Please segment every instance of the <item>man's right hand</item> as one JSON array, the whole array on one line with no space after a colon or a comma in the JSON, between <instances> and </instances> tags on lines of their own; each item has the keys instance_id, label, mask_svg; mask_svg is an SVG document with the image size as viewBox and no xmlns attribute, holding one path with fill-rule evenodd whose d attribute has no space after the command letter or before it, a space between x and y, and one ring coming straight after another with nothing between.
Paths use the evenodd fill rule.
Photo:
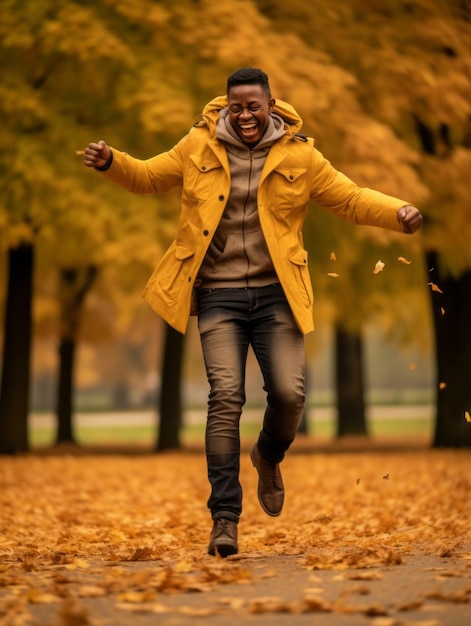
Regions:
<instances>
[{"instance_id":1,"label":"man's right hand","mask_svg":"<svg viewBox=\"0 0 471 626\"><path fill-rule=\"evenodd\" d=\"M111 155L111 148L107 145L105 141L101 140L97 143L91 143L85 148L84 153L84 165L88 167L93 167L97 168L104 167L108 161Z\"/></svg>"}]
</instances>

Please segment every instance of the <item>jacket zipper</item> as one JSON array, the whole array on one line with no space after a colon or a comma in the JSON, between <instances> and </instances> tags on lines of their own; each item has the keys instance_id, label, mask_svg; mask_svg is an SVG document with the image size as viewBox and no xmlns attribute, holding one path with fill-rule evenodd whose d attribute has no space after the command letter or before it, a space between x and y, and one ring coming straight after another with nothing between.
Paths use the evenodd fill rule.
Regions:
<instances>
[{"instance_id":1,"label":"jacket zipper","mask_svg":"<svg viewBox=\"0 0 471 626\"><path fill-rule=\"evenodd\" d=\"M243 242L243 248L247 263L246 280L246 287L248 287L249 281L248 282L249 259L247 252L246 253L245 237L246 211L250 196L251 182L252 177L253 161L253 150L251 149L249 150L250 158L249 172L248 179L248 185L246 197L243 208L242 236Z\"/></svg>"}]
</instances>

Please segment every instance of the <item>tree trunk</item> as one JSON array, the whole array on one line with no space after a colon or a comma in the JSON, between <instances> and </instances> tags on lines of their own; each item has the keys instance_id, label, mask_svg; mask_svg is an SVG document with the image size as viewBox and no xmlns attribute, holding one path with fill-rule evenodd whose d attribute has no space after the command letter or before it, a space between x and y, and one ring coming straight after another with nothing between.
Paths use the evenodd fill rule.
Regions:
<instances>
[{"instance_id":1,"label":"tree trunk","mask_svg":"<svg viewBox=\"0 0 471 626\"><path fill-rule=\"evenodd\" d=\"M0 404L0 453L11 454L28 450L28 424L30 377L30 363L32 336L32 299L34 260L33 244L22 244L9 250L8 255L9 266L4 331L4 341Z\"/></svg>"},{"instance_id":2,"label":"tree trunk","mask_svg":"<svg viewBox=\"0 0 471 626\"><path fill-rule=\"evenodd\" d=\"M368 432L365 414L364 389L363 361L362 338L360 333L349 332L337 326L335 332L336 366L337 418L337 437L349 435L357 435L368 436Z\"/></svg>"},{"instance_id":3,"label":"tree trunk","mask_svg":"<svg viewBox=\"0 0 471 626\"><path fill-rule=\"evenodd\" d=\"M59 298L61 302L61 324L59 342L59 371L56 406L57 429L56 438L56 443L75 443L73 427L73 400L75 359L77 340L84 301L98 274L98 267L90 265L84 268L61 268L59 278Z\"/></svg>"},{"instance_id":4,"label":"tree trunk","mask_svg":"<svg viewBox=\"0 0 471 626\"><path fill-rule=\"evenodd\" d=\"M438 255L433 252L426 255L432 283L438 287L443 293L431 289L431 300L433 316L437 370L436 392L437 396L435 425L433 447L471 447L471 424L465 420L465 411L471 412L471 334L470 330L471 310L471 271L465 272L457 278L441 276L437 268Z\"/></svg>"},{"instance_id":5,"label":"tree trunk","mask_svg":"<svg viewBox=\"0 0 471 626\"><path fill-rule=\"evenodd\" d=\"M184 340L184 336L167 324L166 330L161 382L161 390L159 404L160 424L156 448L158 452L169 449L177 449L181 447L180 438L180 432L183 420L182 411L181 373L182 369Z\"/></svg>"},{"instance_id":6,"label":"tree trunk","mask_svg":"<svg viewBox=\"0 0 471 626\"><path fill-rule=\"evenodd\" d=\"M59 376L57 398L57 428L56 443L71 442L75 442L72 424L73 406L73 391L74 369L76 340L71 338L62 337L60 341L59 354Z\"/></svg>"}]
</instances>

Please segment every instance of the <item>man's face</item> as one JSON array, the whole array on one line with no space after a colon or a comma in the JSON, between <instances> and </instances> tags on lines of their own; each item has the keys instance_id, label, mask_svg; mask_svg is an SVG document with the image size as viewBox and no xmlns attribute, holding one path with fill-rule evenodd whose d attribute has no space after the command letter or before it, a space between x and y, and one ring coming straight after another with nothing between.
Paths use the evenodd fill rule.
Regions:
<instances>
[{"instance_id":1,"label":"man's face","mask_svg":"<svg viewBox=\"0 0 471 626\"><path fill-rule=\"evenodd\" d=\"M229 91L228 98L229 119L233 128L242 141L249 146L255 146L261 139L268 125L269 119L269 114L272 112L275 102L273 98L269 98L261 85L256 84L254 85L249 84L232 87Z\"/></svg>"}]
</instances>

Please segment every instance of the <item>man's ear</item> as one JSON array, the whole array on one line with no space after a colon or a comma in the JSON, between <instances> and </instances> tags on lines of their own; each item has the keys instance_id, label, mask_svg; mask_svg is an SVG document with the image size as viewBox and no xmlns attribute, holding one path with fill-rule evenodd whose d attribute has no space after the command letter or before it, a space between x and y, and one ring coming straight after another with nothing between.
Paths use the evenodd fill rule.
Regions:
<instances>
[{"instance_id":1,"label":"man's ear","mask_svg":"<svg viewBox=\"0 0 471 626\"><path fill-rule=\"evenodd\" d=\"M269 105L269 111L270 113L274 110L276 102L274 98L270 98L268 105Z\"/></svg>"}]
</instances>

